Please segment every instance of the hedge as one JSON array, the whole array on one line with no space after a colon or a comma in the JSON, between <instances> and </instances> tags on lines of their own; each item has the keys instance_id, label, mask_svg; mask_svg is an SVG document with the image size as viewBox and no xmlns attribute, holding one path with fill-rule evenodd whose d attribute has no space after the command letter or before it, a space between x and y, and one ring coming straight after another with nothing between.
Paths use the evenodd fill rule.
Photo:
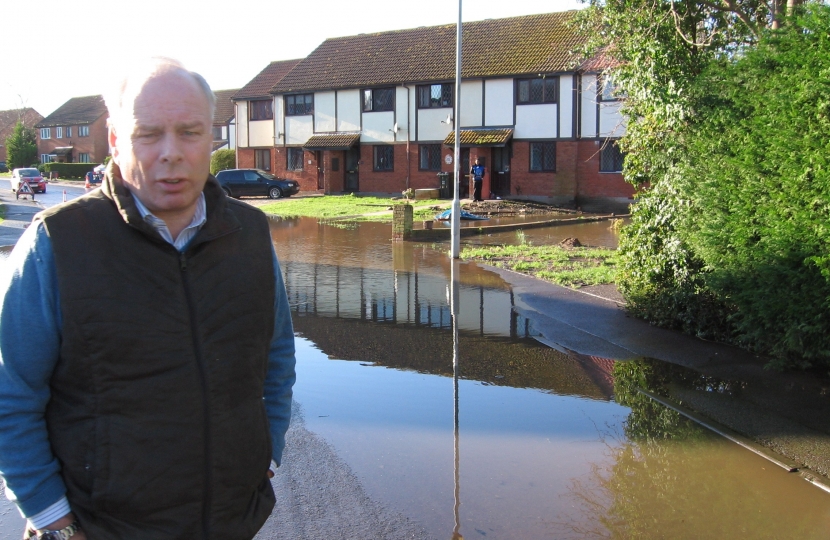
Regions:
<instances>
[{"instance_id":1,"label":"hedge","mask_svg":"<svg viewBox=\"0 0 830 540\"><path fill-rule=\"evenodd\" d=\"M100 164L96 163L66 163L52 162L43 164L38 167L41 172L48 174L53 172L57 173L59 178L77 178L81 179L85 177L86 173L91 171Z\"/></svg>"}]
</instances>

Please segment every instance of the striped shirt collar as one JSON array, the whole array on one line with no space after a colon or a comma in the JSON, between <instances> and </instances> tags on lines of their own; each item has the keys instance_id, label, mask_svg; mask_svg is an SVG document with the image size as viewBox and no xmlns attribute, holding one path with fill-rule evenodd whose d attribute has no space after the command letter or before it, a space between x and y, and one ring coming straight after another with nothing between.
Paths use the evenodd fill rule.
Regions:
<instances>
[{"instance_id":1,"label":"striped shirt collar","mask_svg":"<svg viewBox=\"0 0 830 540\"><path fill-rule=\"evenodd\" d=\"M183 251L191 240L202 227L206 221L206 217L207 213L204 193L201 193L198 200L195 213L189 225L181 231L177 238L174 240L166 224L163 220L152 214L138 198L133 195L133 199L140 214L146 223L153 227L165 241L172 245L179 251Z\"/></svg>"}]
</instances>

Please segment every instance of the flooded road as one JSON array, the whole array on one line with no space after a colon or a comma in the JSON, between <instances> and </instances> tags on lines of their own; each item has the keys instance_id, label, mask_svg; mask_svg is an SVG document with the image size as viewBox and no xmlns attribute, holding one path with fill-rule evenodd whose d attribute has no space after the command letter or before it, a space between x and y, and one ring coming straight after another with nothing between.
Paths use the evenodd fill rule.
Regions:
<instances>
[{"instance_id":1,"label":"flooded road","mask_svg":"<svg viewBox=\"0 0 830 540\"><path fill-rule=\"evenodd\" d=\"M294 396L303 407L307 428L329 442L355 473L370 496L422 525L433 538L699 538L826 538L830 525L830 496L793 475L686 420L634 390L630 372L640 364L564 354L535 342L532 322L518 315L511 291L497 275L472 263L459 264L457 365L454 369L449 246L391 243L391 226L372 223L335 227L309 219L273 220L272 233L284 271L298 339L298 380ZM577 236L583 244L604 245L587 237L615 236L607 223L580 224L578 233L563 227L539 230L549 244ZM506 239L464 238L463 243L516 241L516 233L504 233Z\"/></svg>"}]
</instances>

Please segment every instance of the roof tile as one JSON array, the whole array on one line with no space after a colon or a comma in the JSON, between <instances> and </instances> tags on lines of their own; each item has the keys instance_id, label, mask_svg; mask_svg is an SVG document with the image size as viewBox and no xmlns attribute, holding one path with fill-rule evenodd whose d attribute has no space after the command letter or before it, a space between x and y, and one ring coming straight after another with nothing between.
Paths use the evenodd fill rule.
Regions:
<instances>
[{"instance_id":1,"label":"roof tile","mask_svg":"<svg viewBox=\"0 0 830 540\"><path fill-rule=\"evenodd\" d=\"M214 91L214 95L216 96L216 104L213 121L214 124L226 124L235 116L234 102L230 99L239 89L231 89L229 90L222 90Z\"/></svg>"},{"instance_id":2,"label":"roof tile","mask_svg":"<svg viewBox=\"0 0 830 540\"><path fill-rule=\"evenodd\" d=\"M302 60L299 59L292 60L276 61L272 62L235 94L231 99L236 100L241 100L255 98L270 98L269 90L276 84Z\"/></svg>"},{"instance_id":3,"label":"roof tile","mask_svg":"<svg viewBox=\"0 0 830 540\"><path fill-rule=\"evenodd\" d=\"M340 88L354 88L411 82L447 81L455 78L456 25L452 24L328 39L273 86L272 93L283 93ZM577 11L570 11L464 23L462 78L472 78L560 72L575 69L580 60L574 52L585 40L571 23Z\"/></svg>"},{"instance_id":4,"label":"roof tile","mask_svg":"<svg viewBox=\"0 0 830 540\"><path fill-rule=\"evenodd\" d=\"M63 125L76 125L91 124L103 115L107 114L107 109L102 95L94 95L93 96L75 97L70 99L49 115L38 123L35 127L47 127Z\"/></svg>"}]
</instances>

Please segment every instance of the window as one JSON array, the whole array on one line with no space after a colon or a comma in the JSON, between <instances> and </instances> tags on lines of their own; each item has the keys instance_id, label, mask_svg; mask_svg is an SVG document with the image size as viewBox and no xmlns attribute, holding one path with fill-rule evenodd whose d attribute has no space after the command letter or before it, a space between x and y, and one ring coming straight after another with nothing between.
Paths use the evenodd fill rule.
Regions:
<instances>
[{"instance_id":1,"label":"window","mask_svg":"<svg viewBox=\"0 0 830 540\"><path fill-rule=\"evenodd\" d=\"M557 97L558 77L550 77L552 78L526 79L517 80L517 104L557 103Z\"/></svg>"},{"instance_id":2,"label":"window","mask_svg":"<svg viewBox=\"0 0 830 540\"><path fill-rule=\"evenodd\" d=\"M530 171L556 171L556 146L554 142L530 142Z\"/></svg>"},{"instance_id":3,"label":"window","mask_svg":"<svg viewBox=\"0 0 830 540\"><path fill-rule=\"evenodd\" d=\"M41 154L40 158L41 163L50 163L51 161L51 156L48 154Z\"/></svg>"},{"instance_id":4,"label":"window","mask_svg":"<svg viewBox=\"0 0 830 540\"><path fill-rule=\"evenodd\" d=\"M213 126L212 128L212 132L213 140L215 141L219 141L224 140L223 133L223 126Z\"/></svg>"},{"instance_id":5,"label":"window","mask_svg":"<svg viewBox=\"0 0 830 540\"><path fill-rule=\"evenodd\" d=\"M425 144L419 146L419 170L426 170L441 171L441 144Z\"/></svg>"},{"instance_id":6,"label":"window","mask_svg":"<svg viewBox=\"0 0 830 540\"><path fill-rule=\"evenodd\" d=\"M624 155L619 148L616 141L609 141L611 140L605 142L600 151L600 172L622 172L623 168Z\"/></svg>"},{"instance_id":7,"label":"window","mask_svg":"<svg viewBox=\"0 0 830 540\"><path fill-rule=\"evenodd\" d=\"M89 128L88 124L83 126L79 126L78 132L78 136L81 137L88 137L89 135Z\"/></svg>"},{"instance_id":8,"label":"window","mask_svg":"<svg viewBox=\"0 0 830 540\"><path fill-rule=\"evenodd\" d=\"M446 84L437 84L421 86L417 86L417 94L418 108L429 108L454 107L454 84L444 83Z\"/></svg>"},{"instance_id":9,"label":"window","mask_svg":"<svg viewBox=\"0 0 830 540\"><path fill-rule=\"evenodd\" d=\"M379 145L373 147L374 158L373 159L373 170L378 171L390 171L394 170L394 146L388 145Z\"/></svg>"},{"instance_id":10,"label":"window","mask_svg":"<svg viewBox=\"0 0 830 540\"><path fill-rule=\"evenodd\" d=\"M339 165L340 159L338 158L331 158L331 171L334 172L338 172L339 170Z\"/></svg>"},{"instance_id":11,"label":"window","mask_svg":"<svg viewBox=\"0 0 830 540\"><path fill-rule=\"evenodd\" d=\"M285 95L285 110L287 116L302 115L306 115L313 114L314 107L313 94L309 94Z\"/></svg>"},{"instance_id":12,"label":"window","mask_svg":"<svg viewBox=\"0 0 830 540\"><path fill-rule=\"evenodd\" d=\"M272 120L273 118L272 100L268 99L269 100L258 100L250 102L250 118L252 121L261 120Z\"/></svg>"},{"instance_id":13,"label":"window","mask_svg":"<svg viewBox=\"0 0 830 540\"><path fill-rule=\"evenodd\" d=\"M384 88L380 89L368 89L364 90L363 105L363 112L392 111L394 108L394 100L395 92L394 88Z\"/></svg>"},{"instance_id":14,"label":"window","mask_svg":"<svg viewBox=\"0 0 830 540\"><path fill-rule=\"evenodd\" d=\"M90 163L90 157L88 153L79 153L78 162L81 163Z\"/></svg>"},{"instance_id":15,"label":"window","mask_svg":"<svg viewBox=\"0 0 830 540\"><path fill-rule=\"evenodd\" d=\"M65 134L67 138L71 138L72 136L72 128L71 126L67 126L65 129Z\"/></svg>"},{"instance_id":16,"label":"window","mask_svg":"<svg viewBox=\"0 0 830 540\"><path fill-rule=\"evenodd\" d=\"M63 128L59 126L60 127L56 127L56 138L61 139L59 138L63 138Z\"/></svg>"},{"instance_id":17,"label":"window","mask_svg":"<svg viewBox=\"0 0 830 540\"><path fill-rule=\"evenodd\" d=\"M302 171L304 167L304 152L302 148L288 148L287 161L287 169L294 171Z\"/></svg>"},{"instance_id":18,"label":"window","mask_svg":"<svg viewBox=\"0 0 830 540\"><path fill-rule=\"evenodd\" d=\"M49 128L41 128L40 131L40 138L43 139L50 139L51 137L51 129Z\"/></svg>"},{"instance_id":19,"label":"window","mask_svg":"<svg viewBox=\"0 0 830 540\"><path fill-rule=\"evenodd\" d=\"M255 149L255 167L262 170L269 171L271 170L271 156L270 149Z\"/></svg>"},{"instance_id":20,"label":"window","mask_svg":"<svg viewBox=\"0 0 830 540\"><path fill-rule=\"evenodd\" d=\"M617 101L625 97L625 94L614 80L612 76L608 74L602 76L601 81L601 91L599 96L601 101Z\"/></svg>"}]
</instances>

